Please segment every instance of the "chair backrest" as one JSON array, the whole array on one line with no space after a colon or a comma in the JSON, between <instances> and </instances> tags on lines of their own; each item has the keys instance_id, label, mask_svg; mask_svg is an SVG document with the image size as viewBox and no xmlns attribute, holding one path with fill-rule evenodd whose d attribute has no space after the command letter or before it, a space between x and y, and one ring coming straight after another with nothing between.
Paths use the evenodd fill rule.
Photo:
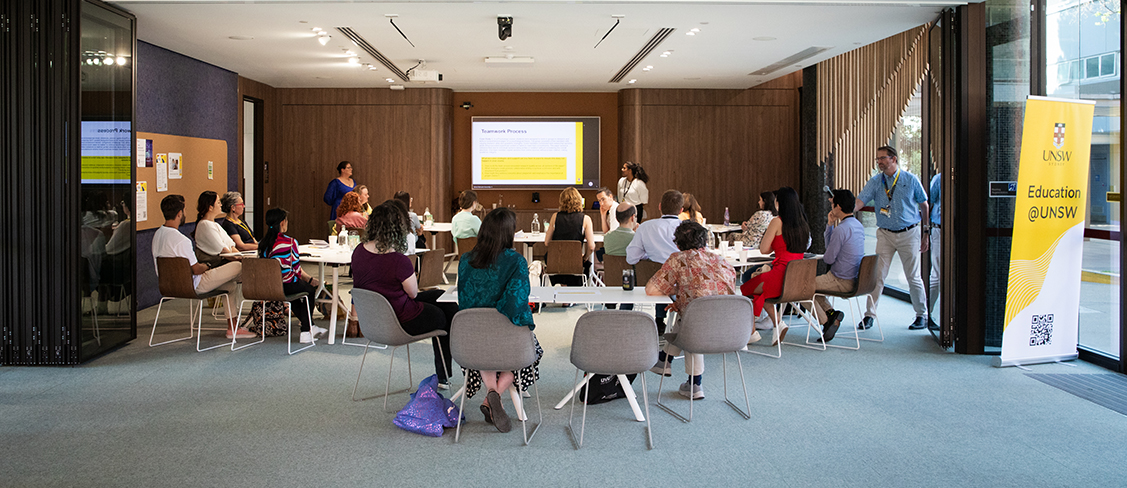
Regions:
<instances>
[{"instance_id":1,"label":"chair backrest","mask_svg":"<svg viewBox=\"0 0 1127 488\"><path fill-rule=\"evenodd\" d=\"M605 253L603 257L604 271L603 281L606 286L622 286L622 271L633 267L626 262L625 256L613 256Z\"/></svg>"},{"instance_id":2,"label":"chair backrest","mask_svg":"<svg viewBox=\"0 0 1127 488\"><path fill-rule=\"evenodd\" d=\"M575 240L562 240L558 241L552 241L548 244L548 248L546 258L546 266L544 272L550 274L583 274L583 259L582 242Z\"/></svg>"},{"instance_id":3,"label":"chair backrest","mask_svg":"<svg viewBox=\"0 0 1127 488\"><path fill-rule=\"evenodd\" d=\"M526 327L514 325L506 316L492 308L476 308L459 311L453 319L450 332L451 357L461 366L470 369L486 371L513 371L521 369L534 363L537 360L532 332Z\"/></svg>"},{"instance_id":4,"label":"chair backrest","mask_svg":"<svg viewBox=\"0 0 1127 488\"><path fill-rule=\"evenodd\" d=\"M244 299L251 300L276 301L285 301L286 297L282 284L281 266L278 260L271 258L248 258L242 260L242 292Z\"/></svg>"},{"instance_id":5,"label":"chair backrest","mask_svg":"<svg viewBox=\"0 0 1127 488\"><path fill-rule=\"evenodd\" d=\"M158 284L161 295L168 298L181 298L196 299L198 295L195 291L191 267L187 258L181 257L157 257Z\"/></svg>"},{"instance_id":6,"label":"chair backrest","mask_svg":"<svg viewBox=\"0 0 1127 488\"><path fill-rule=\"evenodd\" d=\"M419 288L428 288L438 286L443 284L443 274L445 251L442 247L438 249L430 250L418 255L419 259L418 270L418 284Z\"/></svg>"},{"instance_id":7,"label":"chair backrest","mask_svg":"<svg viewBox=\"0 0 1127 488\"><path fill-rule=\"evenodd\" d=\"M394 347L410 343L413 339L402 328L393 308L382 294L361 288L353 288L351 292L357 312L360 330L364 337L374 342Z\"/></svg>"},{"instance_id":8,"label":"chair backrest","mask_svg":"<svg viewBox=\"0 0 1127 488\"><path fill-rule=\"evenodd\" d=\"M874 291L878 284L879 278L876 264L878 257L877 255L867 255L862 258L859 268L859 272L855 289L853 296L867 295Z\"/></svg>"},{"instance_id":9,"label":"chair backrest","mask_svg":"<svg viewBox=\"0 0 1127 488\"><path fill-rule=\"evenodd\" d=\"M636 286L643 287L647 284L649 279L662 267L662 263L658 263L648 259L644 259L635 264L635 275Z\"/></svg>"},{"instance_id":10,"label":"chair backrest","mask_svg":"<svg viewBox=\"0 0 1127 488\"><path fill-rule=\"evenodd\" d=\"M476 245L478 238L476 237L470 237L466 238L457 238L456 241L457 254L460 255L468 252L474 249Z\"/></svg>"},{"instance_id":11,"label":"chair backrest","mask_svg":"<svg viewBox=\"0 0 1127 488\"><path fill-rule=\"evenodd\" d=\"M773 302L781 303L811 300L815 292L815 279L817 271L817 260L813 259L792 260L787 265L784 277L782 291L779 297L772 299Z\"/></svg>"},{"instance_id":12,"label":"chair backrest","mask_svg":"<svg viewBox=\"0 0 1127 488\"><path fill-rule=\"evenodd\" d=\"M694 299L681 315L679 328L674 343L688 352L703 354L735 352L746 346L752 335L753 321L753 304L750 299L741 295L713 295Z\"/></svg>"},{"instance_id":13,"label":"chair backrest","mask_svg":"<svg viewBox=\"0 0 1127 488\"><path fill-rule=\"evenodd\" d=\"M577 322L574 330L570 358L572 363L585 372L601 374L627 374L643 372L654 365L658 358L658 339L655 321L650 315L641 312L627 311L597 311L584 314Z\"/></svg>"}]
</instances>

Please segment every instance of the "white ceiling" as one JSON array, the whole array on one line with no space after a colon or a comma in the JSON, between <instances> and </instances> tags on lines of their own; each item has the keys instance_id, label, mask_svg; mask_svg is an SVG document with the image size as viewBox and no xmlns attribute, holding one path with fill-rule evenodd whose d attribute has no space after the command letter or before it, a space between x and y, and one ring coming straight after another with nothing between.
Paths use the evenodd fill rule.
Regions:
<instances>
[{"instance_id":1,"label":"white ceiling","mask_svg":"<svg viewBox=\"0 0 1127 488\"><path fill-rule=\"evenodd\" d=\"M952 1L800 2L650 1L520 2L427 1L403 2L278 0L231 3L213 1L117 0L111 3L134 13L138 19L138 39L211 63L275 87L368 87L389 85L390 72L334 29L348 25L404 71L425 58L426 68L439 71L445 79L438 84L405 83L409 86L440 86L462 91L615 91L625 88L747 88L800 69L793 64L762 77L748 74L816 45L832 48L801 63L802 68L935 19L943 6L965 3ZM677 29L619 84L607 82L663 26ZM485 56L533 56L535 63L527 67L485 67ZM496 19L500 14L514 17L511 39L499 41ZM363 62L379 67L374 71L348 64L345 48L354 50ZM326 47L317 43L312 28L328 29L333 37ZM393 27L384 14L398 14L395 22L416 46L412 47ZM612 15L625 15L620 25L597 47L596 43L615 24ZM658 57L665 50L674 51L669 58ZM685 35L693 27L701 30L694 36ZM249 36L251 40L233 40L231 36Z\"/></svg>"}]
</instances>

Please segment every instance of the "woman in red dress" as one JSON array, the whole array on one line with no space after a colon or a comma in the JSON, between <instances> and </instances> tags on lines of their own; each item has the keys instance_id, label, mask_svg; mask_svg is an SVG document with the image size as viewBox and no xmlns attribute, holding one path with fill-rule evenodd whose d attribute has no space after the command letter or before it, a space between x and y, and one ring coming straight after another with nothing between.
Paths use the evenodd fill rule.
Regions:
<instances>
[{"instance_id":1,"label":"woman in red dress","mask_svg":"<svg viewBox=\"0 0 1127 488\"><path fill-rule=\"evenodd\" d=\"M778 216L771 220L760 242L760 252L764 254L775 252L775 258L772 262L770 270L753 277L741 286L741 293L753 299L755 316L759 317L763 311L765 299L780 297L787 265L790 261L803 258L810 241L809 227L797 193L791 187L783 187L775 192L778 205ZM787 328L785 325L776 329L777 333L771 345L785 338ZM772 322L778 322L773 307L767 311Z\"/></svg>"}]
</instances>

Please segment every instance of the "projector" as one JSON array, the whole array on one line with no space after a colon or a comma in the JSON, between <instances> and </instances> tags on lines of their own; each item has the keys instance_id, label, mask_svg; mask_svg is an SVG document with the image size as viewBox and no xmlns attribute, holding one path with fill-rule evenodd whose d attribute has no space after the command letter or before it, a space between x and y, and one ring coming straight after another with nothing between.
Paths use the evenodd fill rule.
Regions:
<instances>
[{"instance_id":1,"label":"projector","mask_svg":"<svg viewBox=\"0 0 1127 488\"><path fill-rule=\"evenodd\" d=\"M415 70L411 70L410 77L410 81L415 82L438 82L442 81L442 74L435 70L421 70L417 69Z\"/></svg>"}]
</instances>

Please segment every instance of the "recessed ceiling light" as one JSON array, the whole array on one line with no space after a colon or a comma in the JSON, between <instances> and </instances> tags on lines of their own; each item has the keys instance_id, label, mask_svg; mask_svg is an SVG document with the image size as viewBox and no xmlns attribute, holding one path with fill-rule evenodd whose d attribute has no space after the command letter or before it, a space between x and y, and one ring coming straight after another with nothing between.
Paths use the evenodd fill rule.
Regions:
<instances>
[{"instance_id":1,"label":"recessed ceiling light","mask_svg":"<svg viewBox=\"0 0 1127 488\"><path fill-rule=\"evenodd\" d=\"M346 50L345 53L346 55L351 56L355 56L355 54L354 52L350 50Z\"/></svg>"},{"instance_id":2,"label":"recessed ceiling light","mask_svg":"<svg viewBox=\"0 0 1127 488\"><path fill-rule=\"evenodd\" d=\"M394 79L390 78L386 78L385 81L389 83L394 83Z\"/></svg>"},{"instance_id":3,"label":"recessed ceiling light","mask_svg":"<svg viewBox=\"0 0 1127 488\"><path fill-rule=\"evenodd\" d=\"M690 32L686 32L686 35L690 36L694 36L696 33L692 31L688 31Z\"/></svg>"},{"instance_id":4,"label":"recessed ceiling light","mask_svg":"<svg viewBox=\"0 0 1127 488\"><path fill-rule=\"evenodd\" d=\"M377 67L373 65L369 65L368 68L370 70L375 70L379 69Z\"/></svg>"},{"instance_id":5,"label":"recessed ceiling light","mask_svg":"<svg viewBox=\"0 0 1127 488\"><path fill-rule=\"evenodd\" d=\"M659 56L664 58L667 57L672 54L672 51L665 51Z\"/></svg>"},{"instance_id":6,"label":"recessed ceiling light","mask_svg":"<svg viewBox=\"0 0 1127 488\"><path fill-rule=\"evenodd\" d=\"M629 84L633 84L636 83L637 80L636 79L632 79L628 81Z\"/></svg>"},{"instance_id":7,"label":"recessed ceiling light","mask_svg":"<svg viewBox=\"0 0 1127 488\"><path fill-rule=\"evenodd\" d=\"M689 30L692 32L700 32L700 29L698 28L693 28Z\"/></svg>"},{"instance_id":8,"label":"recessed ceiling light","mask_svg":"<svg viewBox=\"0 0 1127 488\"><path fill-rule=\"evenodd\" d=\"M118 65L125 65L126 61L127 60L123 57L120 56L116 58L116 61Z\"/></svg>"},{"instance_id":9,"label":"recessed ceiling light","mask_svg":"<svg viewBox=\"0 0 1127 488\"><path fill-rule=\"evenodd\" d=\"M348 59L348 62L351 64L359 64L359 58L354 56Z\"/></svg>"},{"instance_id":10,"label":"recessed ceiling light","mask_svg":"<svg viewBox=\"0 0 1127 488\"><path fill-rule=\"evenodd\" d=\"M318 41L322 46L327 45L327 44L331 38L330 36L327 35L318 37Z\"/></svg>"},{"instance_id":11,"label":"recessed ceiling light","mask_svg":"<svg viewBox=\"0 0 1127 488\"><path fill-rule=\"evenodd\" d=\"M754 37L753 40L758 41L773 41L778 39L776 37L766 36L761 36L759 37Z\"/></svg>"},{"instance_id":12,"label":"recessed ceiling light","mask_svg":"<svg viewBox=\"0 0 1127 488\"><path fill-rule=\"evenodd\" d=\"M313 27L311 30L314 32L318 32L323 30L319 27Z\"/></svg>"},{"instance_id":13,"label":"recessed ceiling light","mask_svg":"<svg viewBox=\"0 0 1127 488\"><path fill-rule=\"evenodd\" d=\"M240 35L236 35L234 36L229 36L229 39L234 40L238 40L243 41L247 40L251 40L254 38L251 36Z\"/></svg>"},{"instance_id":14,"label":"recessed ceiling light","mask_svg":"<svg viewBox=\"0 0 1127 488\"><path fill-rule=\"evenodd\" d=\"M110 66L114 64L114 58L110 57L107 57L103 62L105 65Z\"/></svg>"},{"instance_id":15,"label":"recessed ceiling light","mask_svg":"<svg viewBox=\"0 0 1127 488\"><path fill-rule=\"evenodd\" d=\"M652 70L652 66L647 66L643 68L643 71L648 71Z\"/></svg>"}]
</instances>

